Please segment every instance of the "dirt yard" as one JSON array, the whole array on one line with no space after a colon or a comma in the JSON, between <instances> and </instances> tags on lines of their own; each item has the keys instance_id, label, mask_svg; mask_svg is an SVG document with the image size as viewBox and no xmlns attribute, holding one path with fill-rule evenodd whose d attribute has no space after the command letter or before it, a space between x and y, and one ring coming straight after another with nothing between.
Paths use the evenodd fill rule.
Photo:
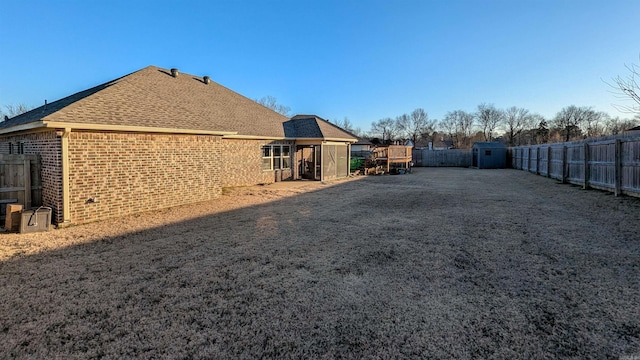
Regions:
<instances>
[{"instance_id":1,"label":"dirt yard","mask_svg":"<svg viewBox=\"0 0 640 360\"><path fill-rule=\"evenodd\" d=\"M0 234L0 358L384 358L595 358L640 358L640 199L614 196L601 191L585 190L521 171L428 168L407 175L366 177L328 183L302 182L229 189L220 200L38 234Z\"/></svg>"}]
</instances>

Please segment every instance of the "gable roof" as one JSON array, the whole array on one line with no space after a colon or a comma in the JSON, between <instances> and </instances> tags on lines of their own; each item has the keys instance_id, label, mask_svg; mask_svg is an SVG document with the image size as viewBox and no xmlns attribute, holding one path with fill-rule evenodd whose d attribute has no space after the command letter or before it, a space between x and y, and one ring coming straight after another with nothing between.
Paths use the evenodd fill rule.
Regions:
<instances>
[{"instance_id":1,"label":"gable roof","mask_svg":"<svg viewBox=\"0 0 640 360\"><path fill-rule=\"evenodd\" d=\"M144 129L168 131L173 130L183 130L190 132L212 133L281 138L285 137L283 124L288 118L212 81L206 84L204 78L182 73L173 78L170 70L149 66L135 72L42 106L0 123L0 132L4 133L37 127L102 128Z\"/></svg>"},{"instance_id":2,"label":"gable roof","mask_svg":"<svg viewBox=\"0 0 640 360\"><path fill-rule=\"evenodd\" d=\"M296 115L289 121L285 123L285 133L287 137L304 138L344 139L347 139L353 142L357 140L355 136L326 120L314 115Z\"/></svg>"}]
</instances>

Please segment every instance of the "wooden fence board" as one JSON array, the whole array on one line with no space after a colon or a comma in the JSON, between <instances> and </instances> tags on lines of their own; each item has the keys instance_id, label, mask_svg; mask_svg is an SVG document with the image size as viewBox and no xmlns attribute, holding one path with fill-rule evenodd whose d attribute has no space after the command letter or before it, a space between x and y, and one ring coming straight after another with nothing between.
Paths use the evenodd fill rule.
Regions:
<instances>
[{"instance_id":1,"label":"wooden fence board","mask_svg":"<svg viewBox=\"0 0 640 360\"><path fill-rule=\"evenodd\" d=\"M431 150L425 149L413 149L413 158L414 166L421 167L468 167L472 165L472 151L468 149Z\"/></svg>"},{"instance_id":2,"label":"wooden fence board","mask_svg":"<svg viewBox=\"0 0 640 360\"><path fill-rule=\"evenodd\" d=\"M39 157L37 155L13 154L9 155L5 154L0 154L0 205L8 201L20 203L27 209L34 206L38 206L42 205L42 196L41 169ZM4 217L4 208L0 213L0 218Z\"/></svg>"},{"instance_id":3,"label":"wooden fence board","mask_svg":"<svg viewBox=\"0 0 640 360\"><path fill-rule=\"evenodd\" d=\"M610 137L600 140L587 140L579 142L547 144L510 148L511 166L516 169L532 172L588 188L592 187L613 192L617 195L622 193L634 196L640 196L640 137L619 136L621 137Z\"/></svg>"}]
</instances>

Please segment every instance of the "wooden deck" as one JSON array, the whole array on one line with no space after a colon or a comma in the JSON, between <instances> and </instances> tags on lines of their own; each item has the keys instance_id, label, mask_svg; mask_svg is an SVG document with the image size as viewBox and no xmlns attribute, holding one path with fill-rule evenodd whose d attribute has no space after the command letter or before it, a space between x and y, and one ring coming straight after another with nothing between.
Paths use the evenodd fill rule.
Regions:
<instances>
[{"instance_id":1,"label":"wooden deck","mask_svg":"<svg viewBox=\"0 0 640 360\"><path fill-rule=\"evenodd\" d=\"M383 171L389 172L393 164L402 164L405 169L408 169L412 160L412 146L396 145L388 145L388 146L373 148L373 155L377 166L382 167Z\"/></svg>"}]
</instances>

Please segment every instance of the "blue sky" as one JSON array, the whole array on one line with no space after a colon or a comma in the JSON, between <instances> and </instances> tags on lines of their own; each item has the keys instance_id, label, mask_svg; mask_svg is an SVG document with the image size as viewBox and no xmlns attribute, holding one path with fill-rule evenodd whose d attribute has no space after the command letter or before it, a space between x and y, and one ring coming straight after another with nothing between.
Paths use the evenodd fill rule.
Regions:
<instances>
[{"instance_id":1,"label":"blue sky","mask_svg":"<svg viewBox=\"0 0 640 360\"><path fill-rule=\"evenodd\" d=\"M621 104L604 81L626 73L625 64L640 63L640 1L634 0L465 0L369 1L365 0L163 1L65 1L3 0L0 15L0 106L22 103L33 106L57 99L153 64L197 75L209 75L215 81L252 99L270 95L291 108L293 113L316 114L329 120L346 118L366 131L372 122L385 117L395 117L419 107L424 108L432 119L441 119L446 112L459 109L472 112L479 103L492 103L499 107L520 106L549 117L567 105L590 106L614 116L633 117L617 111L611 104Z\"/></svg>"}]
</instances>

